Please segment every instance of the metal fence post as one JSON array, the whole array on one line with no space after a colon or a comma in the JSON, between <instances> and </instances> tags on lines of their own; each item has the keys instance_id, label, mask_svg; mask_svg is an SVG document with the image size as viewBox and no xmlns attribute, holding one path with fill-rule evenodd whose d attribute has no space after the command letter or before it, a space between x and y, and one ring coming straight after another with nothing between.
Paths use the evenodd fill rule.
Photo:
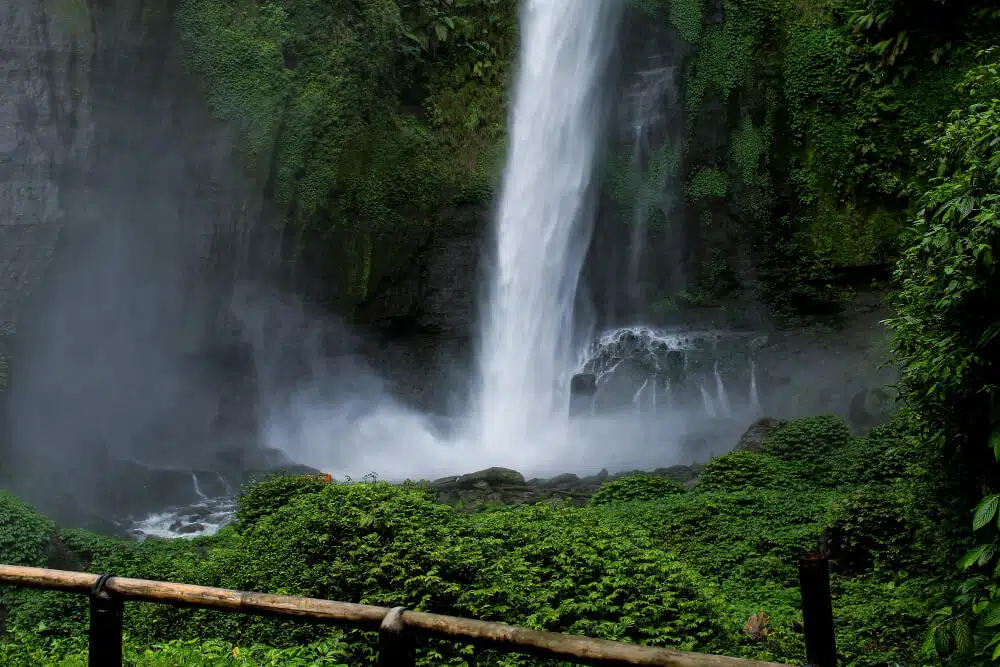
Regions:
<instances>
[{"instance_id":1,"label":"metal fence post","mask_svg":"<svg viewBox=\"0 0 1000 667\"><path fill-rule=\"evenodd\" d=\"M837 667L837 653L831 594L830 589L829 562L826 557L816 554L802 556L798 563L805 640L808 660L813 667Z\"/></svg>"},{"instance_id":2,"label":"metal fence post","mask_svg":"<svg viewBox=\"0 0 1000 667\"><path fill-rule=\"evenodd\" d=\"M90 606L88 667L122 667L123 618L124 602L105 588L112 575L102 573L92 588L89 596Z\"/></svg>"},{"instance_id":3,"label":"metal fence post","mask_svg":"<svg viewBox=\"0 0 1000 667\"><path fill-rule=\"evenodd\" d=\"M415 663L415 655L412 637L406 632L403 617L404 607L397 607L390 610L383 619L379 631L379 667L413 667Z\"/></svg>"}]
</instances>

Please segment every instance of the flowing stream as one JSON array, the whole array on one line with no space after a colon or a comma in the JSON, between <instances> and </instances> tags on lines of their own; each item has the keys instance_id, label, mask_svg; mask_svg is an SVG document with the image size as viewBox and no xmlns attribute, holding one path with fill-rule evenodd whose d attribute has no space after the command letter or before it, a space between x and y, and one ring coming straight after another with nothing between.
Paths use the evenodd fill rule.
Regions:
<instances>
[{"instance_id":1,"label":"flowing stream","mask_svg":"<svg viewBox=\"0 0 1000 667\"><path fill-rule=\"evenodd\" d=\"M510 136L494 243L495 263L485 317L480 360L481 387L476 438L487 453L527 448L541 431L565 423L569 400L567 371L572 368L573 308L581 266L590 237L591 213L588 198L603 116L601 81L609 61L621 3L616 0L527 0L522 7L520 58L510 121Z\"/></svg>"}]
</instances>

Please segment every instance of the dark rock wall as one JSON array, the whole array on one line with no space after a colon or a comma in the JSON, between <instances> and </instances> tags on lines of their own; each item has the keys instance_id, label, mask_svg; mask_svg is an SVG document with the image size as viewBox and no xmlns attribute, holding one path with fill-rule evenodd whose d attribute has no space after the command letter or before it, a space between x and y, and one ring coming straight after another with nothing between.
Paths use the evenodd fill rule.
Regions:
<instances>
[{"instance_id":1,"label":"dark rock wall","mask_svg":"<svg viewBox=\"0 0 1000 667\"><path fill-rule=\"evenodd\" d=\"M268 245L265 225L258 225L263 199L244 175L225 126L211 118L196 80L186 74L171 20L175 3L132 0L13 0L0 9L0 86L0 240L6 268L0 277L0 318L16 321L8 415L11 436L6 468L17 470L22 493L58 518L81 507L107 513L139 494L155 507L158 489L130 475L112 474L121 461L157 467L211 467L221 450L251 446L256 435L254 375L240 344L239 324L227 315L234 282L258 275ZM136 488L97 481L134 479Z\"/></svg>"}]
</instances>

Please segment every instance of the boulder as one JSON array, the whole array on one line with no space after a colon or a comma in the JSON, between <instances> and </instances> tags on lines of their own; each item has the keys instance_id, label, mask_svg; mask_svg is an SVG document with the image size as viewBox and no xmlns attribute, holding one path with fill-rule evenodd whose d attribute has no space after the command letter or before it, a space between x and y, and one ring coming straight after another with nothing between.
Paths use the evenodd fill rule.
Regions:
<instances>
[{"instance_id":1,"label":"boulder","mask_svg":"<svg viewBox=\"0 0 1000 667\"><path fill-rule=\"evenodd\" d=\"M441 478L431 483L432 488L441 490L452 489L464 489L512 486L521 487L526 485L525 478L520 472L500 467L494 467L459 476Z\"/></svg>"},{"instance_id":2,"label":"boulder","mask_svg":"<svg viewBox=\"0 0 1000 667\"><path fill-rule=\"evenodd\" d=\"M876 387L859 390L851 399L849 411L849 424L853 429L862 431L883 423L887 422L895 407L896 392L884 387Z\"/></svg>"},{"instance_id":3,"label":"boulder","mask_svg":"<svg viewBox=\"0 0 1000 667\"><path fill-rule=\"evenodd\" d=\"M597 390L597 379L595 375L590 373L582 373L572 376L570 384L570 414L574 415L590 413Z\"/></svg>"},{"instance_id":4,"label":"boulder","mask_svg":"<svg viewBox=\"0 0 1000 667\"><path fill-rule=\"evenodd\" d=\"M784 421L768 417L763 417L756 421L744 432L733 451L741 451L760 452L764 443L776 429L785 423Z\"/></svg>"}]
</instances>

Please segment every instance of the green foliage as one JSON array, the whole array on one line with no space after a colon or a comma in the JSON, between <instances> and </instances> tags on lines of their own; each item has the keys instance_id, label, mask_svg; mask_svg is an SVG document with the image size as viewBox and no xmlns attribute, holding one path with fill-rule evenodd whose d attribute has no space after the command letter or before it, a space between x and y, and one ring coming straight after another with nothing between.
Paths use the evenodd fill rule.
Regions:
<instances>
[{"instance_id":1,"label":"green foliage","mask_svg":"<svg viewBox=\"0 0 1000 667\"><path fill-rule=\"evenodd\" d=\"M994 367L1000 354L995 335L1000 328L993 306L1000 295L994 256L1000 234L1000 208L997 204L1000 187L1000 68L993 51L985 51L982 63L969 71L959 89L966 97L966 107L955 111L928 145L937 167L907 236L909 245L897 264L896 277L902 287L892 299L899 315L888 322L894 333L893 350L903 369L903 396L915 411L927 442L940 443L956 459L966 481L982 480L990 488L991 461L1000 455L993 411L995 388ZM954 650L984 659L1000 659L1000 635L993 627L1000 602L995 570L992 577L973 576L958 587L955 603L939 611L925 643L925 654L943 656ZM990 493L981 501L973 515L972 528L982 535L979 543L960 561L963 568L983 567L994 561L998 542L996 496Z\"/></svg>"},{"instance_id":2,"label":"green foliage","mask_svg":"<svg viewBox=\"0 0 1000 667\"><path fill-rule=\"evenodd\" d=\"M873 484L860 487L833 503L824 536L826 551L839 571L846 574L857 574L871 570L895 572L900 568L910 565L909 559L919 552L915 547L914 528L909 524L906 514L909 503L892 486Z\"/></svg>"},{"instance_id":3,"label":"green foliage","mask_svg":"<svg viewBox=\"0 0 1000 667\"><path fill-rule=\"evenodd\" d=\"M272 513L298 496L316 493L322 490L327 483L321 476L307 475L275 475L251 485L242 491L238 499L236 518L242 530L250 529L261 518Z\"/></svg>"},{"instance_id":4,"label":"green foliage","mask_svg":"<svg viewBox=\"0 0 1000 667\"><path fill-rule=\"evenodd\" d=\"M644 475L633 475L612 480L603 484L599 490L588 500L591 506L604 505L614 503L658 500L664 496L683 492L684 488L682 484L666 478Z\"/></svg>"},{"instance_id":5,"label":"green foliage","mask_svg":"<svg viewBox=\"0 0 1000 667\"><path fill-rule=\"evenodd\" d=\"M702 0L671 0L669 8L669 21L675 27L686 42L697 43L702 31Z\"/></svg>"},{"instance_id":6,"label":"green foliage","mask_svg":"<svg viewBox=\"0 0 1000 667\"><path fill-rule=\"evenodd\" d=\"M760 170L767 164L770 136L770 128L761 129L754 126L752 119L744 118L740 129L733 135L730 147L731 157L742 173L743 183L748 186L757 185L762 185L766 183L764 173Z\"/></svg>"},{"instance_id":7,"label":"green foliage","mask_svg":"<svg viewBox=\"0 0 1000 667\"><path fill-rule=\"evenodd\" d=\"M859 439L844 443L842 425L828 417L795 421L772 437L772 447L790 460L766 453L736 452L710 461L692 493L663 477L631 476L606 484L587 507L549 505L501 507L469 515L435 503L424 488L377 483L328 484L314 477L271 478L245 489L239 503L239 522L208 539L128 542L77 531L58 531L59 547L92 571L278 593L298 594L459 615L591 636L794 663L801 661L805 649L792 624L801 621L795 562L801 553L817 549L824 532L842 551L875 539L870 549L851 552L875 557L879 567L844 578L834 575L840 649L859 665L892 658L907 664L919 646L920 624L935 588L921 575L930 546L916 508L929 496L917 482L934 465L926 450L915 446L905 418ZM136 604L126 608L129 665L362 664L375 658L370 634L263 618ZM81 664L87 603L81 597L25 591L9 605L11 638L0 646L3 664ZM882 452L902 450L879 486L854 488L845 452L861 442ZM426 639L418 644L420 664L469 664L472 648ZM762 611L772 618L766 639L742 641L740 629L750 615ZM480 651L474 655L478 664L528 665L525 658ZM810 477L821 463L812 457L824 458L834 484L819 488ZM892 565L908 568L913 578L896 582ZM891 530L900 519L906 531Z\"/></svg>"},{"instance_id":8,"label":"green foliage","mask_svg":"<svg viewBox=\"0 0 1000 667\"><path fill-rule=\"evenodd\" d=\"M716 168L704 168L695 173L690 182L687 189L687 196L690 201L699 201L711 197L725 197L727 192L727 183L725 174L720 170Z\"/></svg>"},{"instance_id":9,"label":"green foliage","mask_svg":"<svg viewBox=\"0 0 1000 667\"><path fill-rule=\"evenodd\" d=\"M938 175L922 200L922 208L912 224L910 247L904 252L895 272L903 287L892 300L900 315L891 321L896 355L905 367L904 384L908 396L925 416L952 429L965 430L956 420L981 423L994 385L988 370L997 354L996 339L1000 326L988 304L996 303L998 291L994 255L1000 224L1000 176L1000 139L1000 103L996 99L988 103L974 103L966 110L956 111L932 146L939 163ZM966 82L972 91L983 85L997 87L1000 82L995 61L971 71Z\"/></svg>"},{"instance_id":10,"label":"green foliage","mask_svg":"<svg viewBox=\"0 0 1000 667\"><path fill-rule=\"evenodd\" d=\"M404 230L421 228L455 203L481 203L492 195L500 165L497 156L504 137L505 99L516 39L516 0L307 0L303 2L206 0L183 0L176 14L190 67L205 83L210 103L218 116L234 127L252 175L271 192L295 243L288 260L297 261L308 245L310 257L324 257L317 269L324 273L331 303L349 308L368 297L371 285L397 269L396 248L413 242Z\"/></svg>"},{"instance_id":11,"label":"green foliage","mask_svg":"<svg viewBox=\"0 0 1000 667\"><path fill-rule=\"evenodd\" d=\"M819 465L827 455L847 445L851 439L850 430L841 418L831 415L822 415L787 422L778 427L763 444L762 451L787 461L794 461L813 466Z\"/></svg>"},{"instance_id":12,"label":"green foliage","mask_svg":"<svg viewBox=\"0 0 1000 667\"><path fill-rule=\"evenodd\" d=\"M187 667L287 667L322 665L333 667L346 667L347 650L336 638L303 646L281 649L277 649L261 645L237 646L223 640L179 640L144 646L137 644L126 635L123 650L123 664L129 667L174 667L181 664ZM39 643L34 635L16 633L0 642L0 662L9 667L34 667L38 665L51 665L55 667L86 667L87 653L83 646L86 638L80 637L60 643Z\"/></svg>"},{"instance_id":13,"label":"green foliage","mask_svg":"<svg viewBox=\"0 0 1000 667\"><path fill-rule=\"evenodd\" d=\"M805 471L792 463L767 454L760 454L748 451L736 451L711 460L702 472L697 489L701 491L741 491L755 488L760 489L788 489L801 487Z\"/></svg>"},{"instance_id":14,"label":"green foliage","mask_svg":"<svg viewBox=\"0 0 1000 667\"><path fill-rule=\"evenodd\" d=\"M802 231L795 231L802 223L786 216L763 227L761 241L763 260L761 288L773 310L781 314L823 313L837 310L843 300L843 293L835 284L831 262L827 254L819 251Z\"/></svg>"},{"instance_id":15,"label":"green foliage","mask_svg":"<svg viewBox=\"0 0 1000 667\"><path fill-rule=\"evenodd\" d=\"M702 30L697 58L692 62L688 76L688 88L685 104L690 122L700 111L708 94L714 93L725 100L735 91L752 82L755 70L755 55L775 38L776 28L782 24L783 15L787 9L787 3L758 0L739 2L728 0L724 4L725 20L722 25L707 26ZM687 22L694 11L685 9L681 15Z\"/></svg>"},{"instance_id":16,"label":"green foliage","mask_svg":"<svg viewBox=\"0 0 1000 667\"><path fill-rule=\"evenodd\" d=\"M283 65L282 51L289 37L288 14L281 4L265 2L260 4L189 1L182 4L178 21L191 55L189 64L205 80L209 93L209 102L218 115L233 124L240 136L242 149L249 159L252 172L260 174L267 166L279 129L288 75Z\"/></svg>"},{"instance_id":17,"label":"green foliage","mask_svg":"<svg viewBox=\"0 0 1000 667\"><path fill-rule=\"evenodd\" d=\"M28 566L42 566L45 561L45 549L49 541L50 534L55 530L54 524L32 508L6 492L0 491L0 563Z\"/></svg>"}]
</instances>

